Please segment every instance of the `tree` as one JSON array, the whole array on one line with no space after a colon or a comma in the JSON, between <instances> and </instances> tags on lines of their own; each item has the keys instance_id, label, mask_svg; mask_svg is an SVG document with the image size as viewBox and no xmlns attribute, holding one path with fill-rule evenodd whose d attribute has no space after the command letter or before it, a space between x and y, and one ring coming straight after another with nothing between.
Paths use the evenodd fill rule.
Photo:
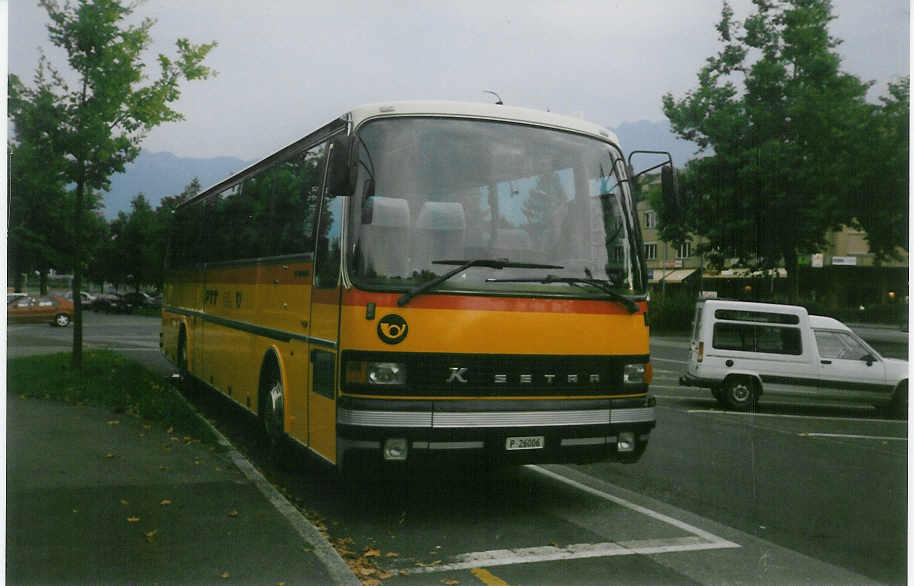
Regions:
<instances>
[{"instance_id":1,"label":"tree","mask_svg":"<svg viewBox=\"0 0 914 586\"><path fill-rule=\"evenodd\" d=\"M855 225L865 231L869 247L878 262L898 257L898 246L907 249L909 222L908 206L909 202L909 77L888 85L889 95L880 99L882 105L871 108L865 134L861 141L861 152L853 170L858 178L857 193L871 193L880 203L875 206L872 198L862 197L852 197L846 204L855 219Z\"/></svg>"},{"instance_id":2,"label":"tree","mask_svg":"<svg viewBox=\"0 0 914 586\"><path fill-rule=\"evenodd\" d=\"M66 181L63 159L53 135L61 120L45 60L43 55L34 79L35 89L27 87L14 75L9 75L9 115L15 131L15 138L9 143L10 161L10 198L8 224L8 252L10 275L17 291L23 288L22 274L38 270L41 276L41 294L47 293L47 272L53 266L60 268L68 243L59 239L65 222L61 214L66 193Z\"/></svg>"},{"instance_id":3,"label":"tree","mask_svg":"<svg viewBox=\"0 0 914 586\"><path fill-rule=\"evenodd\" d=\"M202 62L216 43L193 45L186 39L177 40L177 59L158 54L158 78L149 82L141 56L150 44L150 31L155 21L147 18L138 25L130 25L125 21L133 13L133 6L126 6L117 0L80 0L60 6L56 0L38 0L51 19L48 29L51 42L65 50L76 81L72 89L58 75L49 91L53 92L60 123L52 135L57 149L66 161L65 178L74 185L74 204L72 252L74 315L72 367L79 370L82 365L82 313L79 292L85 267L84 212L93 206L87 195L93 190L106 190L111 174L124 171L124 166L138 155L141 143L151 129L163 123L182 119L182 115L169 106L179 98L181 82L207 78L214 73Z\"/></svg>"},{"instance_id":4,"label":"tree","mask_svg":"<svg viewBox=\"0 0 914 586\"><path fill-rule=\"evenodd\" d=\"M156 271L154 284L157 290L162 290L164 283L166 260L169 250L170 240L174 226L174 213L179 204L196 196L202 189L199 178L195 177L188 183L180 194L163 197L155 211L155 229L153 237L155 242L155 246L158 251L159 259Z\"/></svg>"},{"instance_id":5,"label":"tree","mask_svg":"<svg viewBox=\"0 0 914 586\"><path fill-rule=\"evenodd\" d=\"M724 48L698 72L698 87L678 101L670 94L663 96L663 109L674 131L682 138L695 141L708 156L691 161L684 171L681 184L687 207L683 216L671 219L669 210L660 217L679 225L671 230L681 238L688 231L705 237L708 242L699 249L714 265L733 259L747 267L772 268L782 263L787 268L791 301L796 301L798 255L820 250L828 232L853 221L846 203L860 197L855 176L861 139L865 134L869 108L864 99L870 84L841 71L836 41L827 30L833 17L830 0L752 0L756 11L739 26L725 1L717 30Z\"/></svg>"},{"instance_id":6,"label":"tree","mask_svg":"<svg viewBox=\"0 0 914 586\"><path fill-rule=\"evenodd\" d=\"M127 215L124 230L124 239L121 244L126 256L128 273L135 291L138 292L142 286L156 283L159 277L162 255L157 235L156 215L146 198L144 194L140 193L131 200L131 212Z\"/></svg>"}]
</instances>

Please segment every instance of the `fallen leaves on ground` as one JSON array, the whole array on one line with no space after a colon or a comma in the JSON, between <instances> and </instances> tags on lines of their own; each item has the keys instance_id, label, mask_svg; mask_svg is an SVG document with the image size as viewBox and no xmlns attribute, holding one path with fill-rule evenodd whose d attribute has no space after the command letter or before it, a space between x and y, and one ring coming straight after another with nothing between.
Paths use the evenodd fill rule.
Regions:
<instances>
[{"instance_id":1,"label":"fallen leaves on ground","mask_svg":"<svg viewBox=\"0 0 914 586\"><path fill-rule=\"evenodd\" d=\"M140 517L135 516L131 516L127 518L127 520L128 522L133 523L139 522L141 520Z\"/></svg>"},{"instance_id":2,"label":"fallen leaves on ground","mask_svg":"<svg viewBox=\"0 0 914 586\"><path fill-rule=\"evenodd\" d=\"M398 553L390 552L385 556L378 548L367 545L359 556L353 551L354 541L351 537L330 539L331 543L346 563L352 572L361 582L363 586L379 586L382 580L388 580L395 575L378 567L376 562L383 557L389 558L400 557Z\"/></svg>"}]
</instances>

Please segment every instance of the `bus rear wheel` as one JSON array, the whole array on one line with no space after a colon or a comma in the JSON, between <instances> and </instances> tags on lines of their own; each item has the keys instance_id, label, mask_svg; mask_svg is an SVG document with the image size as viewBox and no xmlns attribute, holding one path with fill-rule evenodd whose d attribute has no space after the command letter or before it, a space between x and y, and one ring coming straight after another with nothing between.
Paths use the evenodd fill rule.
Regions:
<instances>
[{"instance_id":1,"label":"bus rear wheel","mask_svg":"<svg viewBox=\"0 0 914 586\"><path fill-rule=\"evenodd\" d=\"M271 457L275 460L282 460L286 439L284 428L284 392L281 374L275 361L271 361L261 376L259 404L259 415L264 434Z\"/></svg>"},{"instance_id":2,"label":"bus rear wheel","mask_svg":"<svg viewBox=\"0 0 914 586\"><path fill-rule=\"evenodd\" d=\"M186 331L182 328L179 335L176 360L177 374L178 375L177 382L181 391L187 396L196 391L196 387L189 373L188 366L188 352Z\"/></svg>"}]
</instances>

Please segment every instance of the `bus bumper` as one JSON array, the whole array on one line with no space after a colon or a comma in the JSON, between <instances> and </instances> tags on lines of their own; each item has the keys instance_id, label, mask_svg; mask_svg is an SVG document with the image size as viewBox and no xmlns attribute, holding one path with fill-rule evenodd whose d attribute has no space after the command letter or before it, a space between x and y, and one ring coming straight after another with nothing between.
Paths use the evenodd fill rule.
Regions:
<instances>
[{"instance_id":1,"label":"bus bumper","mask_svg":"<svg viewBox=\"0 0 914 586\"><path fill-rule=\"evenodd\" d=\"M630 463L638 460L646 448L651 430L655 425L655 399L650 396L623 399L537 400L452 400L446 401L339 398L337 413L337 463L354 453L392 460L439 458L443 456L482 458L509 464L614 461Z\"/></svg>"}]
</instances>

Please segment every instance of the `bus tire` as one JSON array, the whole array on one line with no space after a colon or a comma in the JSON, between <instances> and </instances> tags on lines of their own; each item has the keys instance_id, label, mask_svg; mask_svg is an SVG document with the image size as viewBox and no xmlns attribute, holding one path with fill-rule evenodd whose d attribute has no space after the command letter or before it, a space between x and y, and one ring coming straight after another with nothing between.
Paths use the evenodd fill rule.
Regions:
<instances>
[{"instance_id":1,"label":"bus tire","mask_svg":"<svg viewBox=\"0 0 914 586\"><path fill-rule=\"evenodd\" d=\"M758 384L752 377L746 376L733 376L726 379L723 386L723 397L725 405L731 410L740 411L750 411L754 409L758 400L759 393Z\"/></svg>"},{"instance_id":2,"label":"bus tire","mask_svg":"<svg viewBox=\"0 0 914 586\"><path fill-rule=\"evenodd\" d=\"M284 392L281 373L276 359L270 356L266 361L261 373L260 382L258 413L264 435L271 458L277 463L282 461L287 440L284 428Z\"/></svg>"},{"instance_id":3,"label":"bus tire","mask_svg":"<svg viewBox=\"0 0 914 586\"><path fill-rule=\"evenodd\" d=\"M178 341L176 357L177 374L179 375L179 381L180 389L186 393L193 390L193 382L189 373L188 366L188 361L187 338L186 331L182 325L180 331Z\"/></svg>"}]
</instances>

